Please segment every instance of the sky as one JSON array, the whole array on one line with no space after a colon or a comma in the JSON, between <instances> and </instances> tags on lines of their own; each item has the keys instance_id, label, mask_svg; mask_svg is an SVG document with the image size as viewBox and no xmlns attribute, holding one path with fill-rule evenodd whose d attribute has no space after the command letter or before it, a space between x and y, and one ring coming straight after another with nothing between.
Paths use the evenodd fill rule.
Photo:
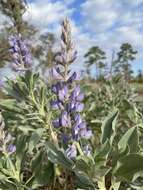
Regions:
<instances>
[{"instance_id":1,"label":"sky","mask_svg":"<svg viewBox=\"0 0 143 190\"><path fill-rule=\"evenodd\" d=\"M121 44L126 42L131 43L135 50L139 51L138 52L136 59L133 63L133 68L136 73L139 69L143 69L143 5L143 0L27 0L28 4L28 9L24 16L24 18L37 27L43 32L47 31L52 32L59 38L61 30L60 29L62 20L66 17L70 18L72 28L72 32L73 38L75 42L75 46L78 52L78 58L74 68L81 69L84 62L85 61L83 57L84 55L91 46L98 46L102 49L107 53L108 60L110 63L113 50L118 51Z\"/></svg>"}]
</instances>

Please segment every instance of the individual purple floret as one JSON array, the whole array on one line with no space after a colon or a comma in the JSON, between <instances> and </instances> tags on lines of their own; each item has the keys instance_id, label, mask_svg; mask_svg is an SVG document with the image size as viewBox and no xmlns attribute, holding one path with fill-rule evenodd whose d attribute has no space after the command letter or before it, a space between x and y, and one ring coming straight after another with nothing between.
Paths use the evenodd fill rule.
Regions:
<instances>
[{"instance_id":1,"label":"individual purple floret","mask_svg":"<svg viewBox=\"0 0 143 190\"><path fill-rule=\"evenodd\" d=\"M69 158L75 158L77 155L77 150L75 145L73 144L71 145L69 145L68 149L66 151L66 156Z\"/></svg>"},{"instance_id":2,"label":"individual purple floret","mask_svg":"<svg viewBox=\"0 0 143 190\"><path fill-rule=\"evenodd\" d=\"M58 129L60 134L60 138L65 145L68 146L67 151L66 149L66 154L68 158L72 158L76 157L77 153L76 143L74 144L75 140L77 142L82 139L89 139L92 135L92 134L91 130L88 130L86 124L85 120L83 120L80 114L83 110L85 105L81 102L84 98L84 94L81 92L80 85L76 85L76 81L80 80L80 74L77 72L73 72L69 69L69 65L75 60L77 56L77 52L74 49L73 44L71 38L71 30L69 22L66 18L62 24L61 47L61 51L56 54L55 59L56 67L52 68L51 73L52 77L56 82L52 86L52 92L56 95L56 99L55 99L51 102L51 106L55 109L59 111L58 117L53 121L53 124L54 128Z\"/></svg>"},{"instance_id":3,"label":"individual purple floret","mask_svg":"<svg viewBox=\"0 0 143 190\"><path fill-rule=\"evenodd\" d=\"M12 56L13 60L12 67L14 71L25 71L30 69L31 67L32 62L31 57L31 55L26 40L23 40L20 34L16 34L18 35L13 35L9 38L10 52Z\"/></svg>"},{"instance_id":4,"label":"individual purple floret","mask_svg":"<svg viewBox=\"0 0 143 190\"><path fill-rule=\"evenodd\" d=\"M12 154L13 153L16 151L16 146L12 144L10 144L9 146L8 144L7 151Z\"/></svg>"}]
</instances>

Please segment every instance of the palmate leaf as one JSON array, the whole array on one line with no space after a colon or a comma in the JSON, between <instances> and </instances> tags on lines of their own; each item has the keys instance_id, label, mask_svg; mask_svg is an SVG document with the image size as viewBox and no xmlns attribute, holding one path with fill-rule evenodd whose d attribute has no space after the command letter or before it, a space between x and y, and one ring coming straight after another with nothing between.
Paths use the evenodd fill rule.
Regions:
<instances>
[{"instance_id":1,"label":"palmate leaf","mask_svg":"<svg viewBox=\"0 0 143 190\"><path fill-rule=\"evenodd\" d=\"M118 160L117 164L113 172L114 175L118 177L118 176L121 177L125 178L125 179L130 181L134 178L133 177L136 173L143 172L143 156L139 154L131 153L133 154L129 154L125 156Z\"/></svg>"},{"instance_id":2,"label":"palmate leaf","mask_svg":"<svg viewBox=\"0 0 143 190\"><path fill-rule=\"evenodd\" d=\"M112 112L104 121L101 128L102 129L101 142L102 144L106 142L107 140L111 140L111 137L113 133L114 130L115 132L115 127L116 121L118 114L118 110L116 110Z\"/></svg>"}]
</instances>

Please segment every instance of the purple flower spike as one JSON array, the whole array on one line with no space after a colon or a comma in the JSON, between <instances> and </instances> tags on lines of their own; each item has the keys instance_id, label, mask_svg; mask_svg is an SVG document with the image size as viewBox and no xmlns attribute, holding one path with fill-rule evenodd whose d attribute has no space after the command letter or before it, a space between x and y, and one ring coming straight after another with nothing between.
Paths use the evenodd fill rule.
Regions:
<instances>
[{"instance_id":1,"label":"purple flower spike","mask_svg":"<svg viewBox=\"0 0 143 190\"><path fill-rule=\"evenodd\" d=\"M83 120L80 114L83 110L85 105L81 102L84 98L84 94L81 92L80 85L76 85L76 81L80 80L81 76L81 73L76 72L72 72L69 66L72 62L76 59L77 53L74 49L73 43L71 37L71 31L69 22L66 18L62 25L62 31L61 40L62 38L61 46L61 50L55 55L54 60L56 64L55 68L53 68L52 73L54 79L59 80L55 82L57 83L53 85L52 86L52 91L56 96L56 97L53 102L52 100L51 106L56 109L60 112L60 117L57 119L53 121L53 126L57 128L61 127L58 132L58 133L61 138L59 138L61 146L66 147L62 145L64 144L69 145L69 146L67 150L66 149L66 154L68 158L72 158L76 157L77 153L77 151L76 147L74 143L79 141L79 145L81 144L80 139L84 138L85 139L89 139L93 133L89 130L87 130L86 122ZM88 147L86 147L85 151L87 155L89 154Z\"/></svg>"},{"instance_id":2,"label":"purple flower spike","mask_svg":"<svg viewBox=\"0 0 143 190\"><path fill-rule=\"evenodd\" d=\"M77 150L75 145L73 144L68 146L70 147L65 151L67 152L65 152L67 157L71 159L71 158L75 158L77 155Z\"/></svg>"},{"instance_id":3,"label":"purple flower spike","mask_svg":"<svg viewBox=\"0 0 143 190\"><path fill-rule=\"evenodd\" d=\"M27 46L28 45L22 38L20 34L12 36L9 38L10 52L12 54L13 62L12 66L13 70L18 71L25 71L29 69L30 69L32 63L31 56L30 52Z\"/></svg>"}]
</instances>

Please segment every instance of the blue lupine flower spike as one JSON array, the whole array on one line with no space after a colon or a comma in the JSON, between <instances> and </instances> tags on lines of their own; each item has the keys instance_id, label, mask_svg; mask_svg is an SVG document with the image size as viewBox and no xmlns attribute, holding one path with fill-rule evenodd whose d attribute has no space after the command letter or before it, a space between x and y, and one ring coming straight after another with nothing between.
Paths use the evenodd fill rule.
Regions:
<instances>
[{"instance_id":1,"label":"blue lupine flower spike","mask_svg":"<svg viewBox=\"0 0 143 190\"><path fill-rule=\"evenodd\" d=\"M56 100L55 98L51 103L52 108L58 110L59 112L58 118L57 118L53 121L53 125L59 132L60 139L62 140L63 144L67 146L67 150L65 152L68 158L72 158L77 157L78 153L75 141L77 142L81 139L89 139L92 135L92 134L91 130L87 129L85 120L82 119L81 112L82 112L84 108L84 104L81 102L84 98L84 94L82 93L79 85L76 85L76 81L80 80L80 74L77 72L73 72L69 69L69 65L74 62L77 56L77 51L74 50L73 41L72 43L71 36L71 28L68 19L65 19L62 24L61 47L61 51L56 54L55 58L56 66L51 70L51 74L55 82L56 83L52 85L52 90L56 96ZM89 153L88 149L84 147L83 151L88 155Z\"/></svg>"}]
</instances>

